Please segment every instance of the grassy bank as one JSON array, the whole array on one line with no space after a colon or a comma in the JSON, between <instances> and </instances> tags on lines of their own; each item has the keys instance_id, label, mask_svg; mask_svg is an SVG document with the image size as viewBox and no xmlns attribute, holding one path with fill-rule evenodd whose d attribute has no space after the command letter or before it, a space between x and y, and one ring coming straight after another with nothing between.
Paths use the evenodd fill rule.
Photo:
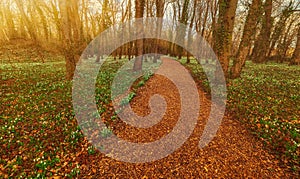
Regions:
<instances>
[{"instance_id":1,"label":"grassy bank","mask_svg":"<svg viewBox=\"0 0 300 179\"><path fill-rule=\"evenodd\" d=\"M228 98L227 109L236 119L241 121L247 125L250 131L266 144L267 148L272 150L281 160L283 162L290 165L293 170L299 170L300 144L300 73L300 66L289 66L286 64L255 64L251 63L247 63L246 67L242 74L241 78L228 81ZM209 92L209 84L201 67L194 59L191 64L185 64L185 59L181 62L193 72L193 76L198 80L206 91Z\"/></svg>"},{"instance_id":2,"label":"grassy bank","mask_svg":"<svg viewBox=\"0 0 300 179\"><path fill-rule=\"evenodd\" d=\"M75 119L72 104L72 82L65 80L65 64L59 56L54 62L39 63L35 62L28 63L24 61L20 63L13 63L9 62L0 64L1 77L0 80L1 87L0 130L0 147L4 150L0 150L0 176L16 178L25 177L41 178L58 175L65 176L70 178L75 177L80 173L79 164L80 156L84 156L87 158L91 155L95 155L99 154L85 139ZM111 84L120 67L128 61L127 59L117 60L110 59L104 63L98 75L96 86L96 99L99 112L107 123L113 122L117 117L113 110L111 102ZM136 88L141 86L152 76L149 70L136 84ZM133 91L121 101L128 104L132 98ZM144 63L144 69L153 69L152 63ZM104 135L111 132L106 130L100 133ZM87 62L93 65L95 60L92 59ZM127 76L124 74L118 74L121 76ZM123 72L126 72L126 65Z\"/></svg>"}]
</instances>

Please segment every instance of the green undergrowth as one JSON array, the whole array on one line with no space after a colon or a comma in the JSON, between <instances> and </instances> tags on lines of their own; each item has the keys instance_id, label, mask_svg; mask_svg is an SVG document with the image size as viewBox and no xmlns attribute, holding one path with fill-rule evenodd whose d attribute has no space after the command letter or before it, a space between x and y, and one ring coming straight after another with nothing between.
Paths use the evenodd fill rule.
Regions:
<instances>
[{"instance_id":1,"label":"green undergrowth","mask_svg":"<svg viewBox=\"0 0 300 179\"><path fill-rule=\"evenodd\" d=\"M143 62L143 70L140 72L133 72L133 61L128 62L127 58L119 61L117 63L113 61L109 61L103 64L101 68L106 70L100 70L96 82L96 100L99 113L105 115L102 117L106 118L105 122L109 123L112 122L118 118L117 114L122 110L124 106L130 103L132 99L136 96L136 90L144 85L151 77L154 73L156 69L160 66L161 62L155 63L151 61ZM119 103L115 104L112 104L112 100L116 100ZM116 105L117 110L116 112L113 108L114 105ZM112 120L107 120L109 118Z\"/></svg>"},{"instance_id":2,"label":"green undergrowth","mask_svg":"<svg viewBox=\"0 0 300 179\"><path fill-rule=\"evenodd\" d=\"M0 165L1 173L6 177L16 178L25 177L37 177L42 178L46 176L54 176L56 170L67 175L68 173L65 167L62 167L64 162L69 162L69 159L63 158L68 155L74 155L74 151L80 146L83 136L78 127L72 111L71 94L71 82L65 80L65 66L64 62L53 62L49 63L26 63L0 64L1 78L1 94L0 123L0 146L5 149L0 151L1 158ZM74 167L73 163L69 167Z\"/></svg>"},{"instance_id":3,"label":"green undergrowth","mask_svg":"<svg viewBox=\"0 0 300 179\"><path fill-rule=\"evenodd\" d=\"M246 124L252 133L262 140L266 147L272 150L280 159L295 171L299 171L300 151L300 66L289 66L286 64L278 64L274 63L268 64L255 64L248 62L240 78L233 80L229 80L227 83L228 96L227 109L234 117ZM186 67L192 71L192 75L198 81L205 91L210 92L209 84L205 74L201 66L194 60L192 60L191 64L186 64L184 60L181 61Z\"/></svg>"},{"instance_id":4,"label":"green undergrowth","mask_svg":"<svg viewBox=\"0 0 300 179\"><path fill-rule=\"evenodd\" d=\"M61 61L61 57L57 57L56 62L36 63L38 62L6 63L0 63L0 69L1 75L0 79L1 89L0 94L1 98L0 119L0 147L4 150L0 150L0 178L25 178L41 178L52 177L56 175L69 178L76 178L80 173L80 156L86 157L90 155L97 155L100 153L86 142L75 118L72 105L72 82L65 80L65 63ZM99 112L105 121L112 121L117 119L117 115L112 108L111 103L111 85L118 69L129 60L124 59L115 61L110 57L103 65L98 75L96 86L96 99ZM149 62L144 64L145 72L137 81L137 87L143 86L153 73L153 69L157 68L159 63L155 64ZM110 129L101 130L101 135L105 137L111 134ZM132 91L124 100L130 102L134 96ZM91 65L95 64L95 59L90 60Z\"/></svg>"}]
</instances>

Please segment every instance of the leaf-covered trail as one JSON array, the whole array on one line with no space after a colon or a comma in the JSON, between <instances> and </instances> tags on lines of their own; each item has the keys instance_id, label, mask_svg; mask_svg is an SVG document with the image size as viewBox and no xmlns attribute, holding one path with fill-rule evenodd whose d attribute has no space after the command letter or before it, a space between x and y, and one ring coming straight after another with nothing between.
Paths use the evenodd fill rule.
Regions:
<instances>
[{"instance_id":1,"label":"leaf-covered trail","mask_svg":"<svg viewBox=\"0 0 300 179\"><path fill-rule=\"evenodd\" d=\"M135 164L120 162L110 158L102 154L96 155L79 155L77 159L80 165L80 177L95 178L188 178L209 178L213 177L224 178L240 178L244 177L257 178L287 178L296 177L288 170L280 166L279 161L271 154L264 149L262 143L252 136L242 124L228 115L224 116L222 123L215 137L209 145L202 149L198 148L199 141L210 111L210 101L203 91L199 90L201 105L199 118L195 129L189 139L185 142L183 146L167 157L151 163ZM143 116L147 115L151 112L147 102L153 94L159 94L164 97L168 105L165 115L160 123L148 129L140 129L131 127L122 122L118 122L113 125L114 132L119 136L129 141L138 142L149 142L157 140L172 130L176 123L180 112L180 103L178 91L173 83L165 77L158 75L154 75L146 84L138 90L137 95L131 103L131 106L136 113ZM168 60L163 60L164 65L176 74L176 67L171 63L168 64Z\"/></svg>"}]
</instances>

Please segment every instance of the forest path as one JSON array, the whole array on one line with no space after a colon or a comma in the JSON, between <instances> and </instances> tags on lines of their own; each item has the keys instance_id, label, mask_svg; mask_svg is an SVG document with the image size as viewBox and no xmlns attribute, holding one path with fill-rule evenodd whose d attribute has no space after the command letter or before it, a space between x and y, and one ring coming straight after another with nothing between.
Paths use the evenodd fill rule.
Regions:
<instances>
[{"instance_id":1,"label":"forest path","mask_svg":"<svg viewBox=\"0 0 300 179\"><path fill-rule=\"evenodd\" d=\"M81 156L81 161L84 165L81 168L81 176L93 176L111 178L193 178L243 178L247 177L254 178L288 178L293 177L292 173L281 167L277 159L263 148L263 144L250 134L242 124L226 114L216 135L209 145L201 149L198 147L199 141L209 115L211 101L205 95L203 91L198 88L199 98L201 105L199 118L193 133L183 145L183 146L167 157L150 163L138 164L120 162L112 159L102 154L94 156ZM160 123L148 129L141 129L131 127L122 122L117 123L113 127L118 136L133 142L151 142L159 139L167 133L171 131L177 122L180 112L180 97L176 86L168 79L160 75L154 75L146 84L137 91L137 95L131 103L132 110L143 117L151 112L148 103L151 96L155 94L159 94L164 97L168 105L165 115ZM178 62L171 60L165 59L162 66L179 77L177 68Z\"/></svg>"}]
</instances>

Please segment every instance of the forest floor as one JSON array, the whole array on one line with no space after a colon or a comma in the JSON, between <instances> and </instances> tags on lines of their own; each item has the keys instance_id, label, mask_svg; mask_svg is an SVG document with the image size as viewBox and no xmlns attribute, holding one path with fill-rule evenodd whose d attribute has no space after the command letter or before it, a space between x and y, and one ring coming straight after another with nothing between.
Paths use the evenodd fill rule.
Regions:
<instances>
[{"instance_id":1,"label":"forest floor","mask_svg":"<svg viewBox=\"0 0 300 179\"><path fill-rule=\"evenodd\" d=\"M215 137L209 145L200 150L198 144L209 114L211 102L206 82L199 71L194 62L185 65L191 72L198 86L199 98L201 102L200 113L195 129L184 145L167 157L150 163L137 164L121 162L106 156L92 146L84 136L79 127L72 108L72 82L64 80L65 72L65 64L61 56L56 56L48 52L43 53L44 63L39 57L43 51L36 53L37 48L24 42L23 47L18 44L10 44L0 48L1 95L0 122L0 178L18 178L22 177L37 178L111 178L209 178L213 177L224 178L240 178L244 177L263 178L295 178L299 177L298 171L290 167L289 162L293 161L297 170L299 136L297 132L299 123L297 109L299 86L299 68L282 65L269 65L249 66L242 78L228 83L228 110ZM177 122L180 110L178 103L180 98L177 88L171 81L160 75L144 76L143 81L138 83L138 87L134 92L134 97L130 99L131 106L136 113L145 116L151 112L148 103L151 96L157 93L165 97L167 104L166 114L160 123L148 129L139 129L130 127L119 120L114 111L110 98L111 84L116 72L128 60L124 59L116 61L112 59L102 65L104 70L99 73L96 86L96 98L98 110L114 133L121 137L133 142L144 142L155 141L171 131ZM286 157L281 153L274 153L271 146L280 146L277 141L281 136L285 136L284 141L296 142L295 147L286 145L288 154L296 154ZM161 66L176 74L176 61L164 61ZM264 83L269 83L267 87L263 86ZM275 119L279 119L280 123L276 123ZM276 135L276 140L270 137ZM287 122L283 119L292 119ZM260 115L265 117L263 121ZM259 121L251 121L252 118Z\"/></svg>"},{"instance_id":2,"label":"forest floor","mask_svg":"<svg viewBox=\"0 0 300 179\"><path fill-rule=\"evenodd\" d=\"M241 123L237 121L228 114L224 118L216 136L209 145L202 149L199 149L198 144L210 112L211 101L202 90L199 90L201 105L200 114L195 129L192 134L182 147L169 156L160 160L151 163L139 164L124 163L114 160L102 155L91 157L79 156L85 167L81 171L82 176L103 176L117 178L199 178L241 178L245 177L262 178L283 178L296 177L293 173L282 167L276 157L264 149L262 142L258 141ZM180 97L176 86L167 78L160 75L154 75L145 85L137 90L136 96L131 102L131 107L138 115L143 116L151 112L148 105L150 97L155 94L159 94L163 96L168 106L164 117L160 123L149 129L134 129L123 123L119 122L112 126L116 134L126 140L134 142L151 142L158 139L170 131L178 121L180 114ZM164 60L161 68L174 73L179 79L178 71L176 63L180 63L173 60Z\"/></svg>"}]
</instances>

